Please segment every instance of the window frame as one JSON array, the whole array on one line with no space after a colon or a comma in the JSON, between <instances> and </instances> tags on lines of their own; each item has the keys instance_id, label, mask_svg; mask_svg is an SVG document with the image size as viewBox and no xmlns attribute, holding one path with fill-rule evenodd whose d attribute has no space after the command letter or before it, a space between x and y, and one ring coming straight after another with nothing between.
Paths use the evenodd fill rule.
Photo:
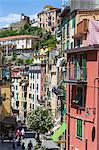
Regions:
<instances>
[{"instance_id":1,"label":"window frame","mask_svg":"<svg viewBox=\"0 0 99 150\"><path fill-rule=\"evenodd\" d=\"M83 86L77 86L76 89L76 95L75 93L76 96L73 95L74 93L73 94L74 90L72 93L72 104L73 106L75 104L76 107L83 107L81 108L86 107L83 105L85 105L84 101L85 103L85 87ZM82 88L83 90L83 92L82 96L83 94L82 101L82 105L77 104L78 103L73 102L76 98L77 97L77 92L78 88ZM72 88L73 88L73 87L72 86Z\"/></svg>"},{"instance_id":2,"label":"window frame","mask_svg":"<svg viewBox=\"0 0 99 150\"><path fill-rule=\"evenodd\" d=\"M79 117L76 117L76 138L80 139L80 140L83 140L84 137L84 125L83 124L84 124L84 121L82 120L82 118ZM82 133L81 134L82 136L81 136L77 134L77 121L79 120L79 121L82 121ZM78 129L81 130L81 129ZM80 125L81 126L81 125ZM80 131L79 132L80 132Z\"/></svg>"},{"instance_id":3,"label":"window frame","mask_svg":"<svg viewBox=\"0 0 99 150\"><path fill-rule=\"evenodd\" d=\"M75 28L76 23L76 19L74 15L72 18L72 29Z\"/></svg>"}]
</instances>

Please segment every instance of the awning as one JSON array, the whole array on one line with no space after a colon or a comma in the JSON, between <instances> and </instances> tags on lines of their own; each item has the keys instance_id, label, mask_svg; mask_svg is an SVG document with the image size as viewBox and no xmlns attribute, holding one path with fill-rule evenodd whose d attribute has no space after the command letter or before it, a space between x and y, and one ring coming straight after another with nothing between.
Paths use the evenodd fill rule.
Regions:
<instances>
[{"instance_id":1,"label":"awning","mask_svg":"<svg viewBox=\"0 0 99 150\"><path fill-rule=\"evenodd\" d=\"M56 142L59 137L65 132L66 128L66 122L64 122L61 126L51 137L54 142Z\"/></svg>"}]
</instances>

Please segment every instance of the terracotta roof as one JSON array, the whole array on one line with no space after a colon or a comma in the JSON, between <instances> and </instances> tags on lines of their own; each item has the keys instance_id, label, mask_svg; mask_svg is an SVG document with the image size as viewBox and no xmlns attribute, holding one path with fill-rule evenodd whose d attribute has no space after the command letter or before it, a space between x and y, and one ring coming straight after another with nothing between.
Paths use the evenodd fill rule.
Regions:
<instances>
[{"instance_id":1,"label":"terracotta roof","mask_svg":"<svg viewBox=\"0 0 99 150\"><path fill-rule=\"evenodd\" d=\"M20 35L16 36L12 36L1 38L0 37L0 41L10 40L19 39L30 38L39 39L39 37L38 36L26 35Z\"/></svg>"}]
</instances>

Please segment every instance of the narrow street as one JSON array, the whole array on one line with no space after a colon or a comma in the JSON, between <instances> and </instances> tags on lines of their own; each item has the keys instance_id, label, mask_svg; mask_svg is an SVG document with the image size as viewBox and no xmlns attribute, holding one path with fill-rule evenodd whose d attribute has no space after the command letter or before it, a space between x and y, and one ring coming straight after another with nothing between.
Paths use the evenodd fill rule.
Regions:
<instances>
[{"instance_id":1,"label":"narrow street","mask_svg":"<svg viewBox=\"0 0 99 150\"><path fill-rule=\"evenodd\" d=\"M13 150L13 146L12 148L13 144L12 146L13 143L8 141L4 141L2 144L0 140L0 150ZM33 146L36 145L36 142L34 138L26 138L21 141L25 143L25 147L27 148L27 146L30 140L32 141ZM17 150L21 150L21 147L18 146L16 149Z\"/></svg>"}]
</instances>

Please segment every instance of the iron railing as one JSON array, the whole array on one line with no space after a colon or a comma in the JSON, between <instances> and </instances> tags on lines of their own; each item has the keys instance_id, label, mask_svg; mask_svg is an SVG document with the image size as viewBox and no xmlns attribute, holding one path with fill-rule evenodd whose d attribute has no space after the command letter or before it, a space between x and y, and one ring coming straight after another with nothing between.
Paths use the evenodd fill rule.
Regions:
<instances>
[{"instance_id":1,"label":"iron railing","mask_svg":"<svg viewBox=\"0 0 99 150\"><path fill-rule=\"evenodd\" d=\"M86 67L75 67L73 66L66 69L66 77L68 80L72 80L85 81L87 80L87 71Z\"/></svg>"}]
</instances>

